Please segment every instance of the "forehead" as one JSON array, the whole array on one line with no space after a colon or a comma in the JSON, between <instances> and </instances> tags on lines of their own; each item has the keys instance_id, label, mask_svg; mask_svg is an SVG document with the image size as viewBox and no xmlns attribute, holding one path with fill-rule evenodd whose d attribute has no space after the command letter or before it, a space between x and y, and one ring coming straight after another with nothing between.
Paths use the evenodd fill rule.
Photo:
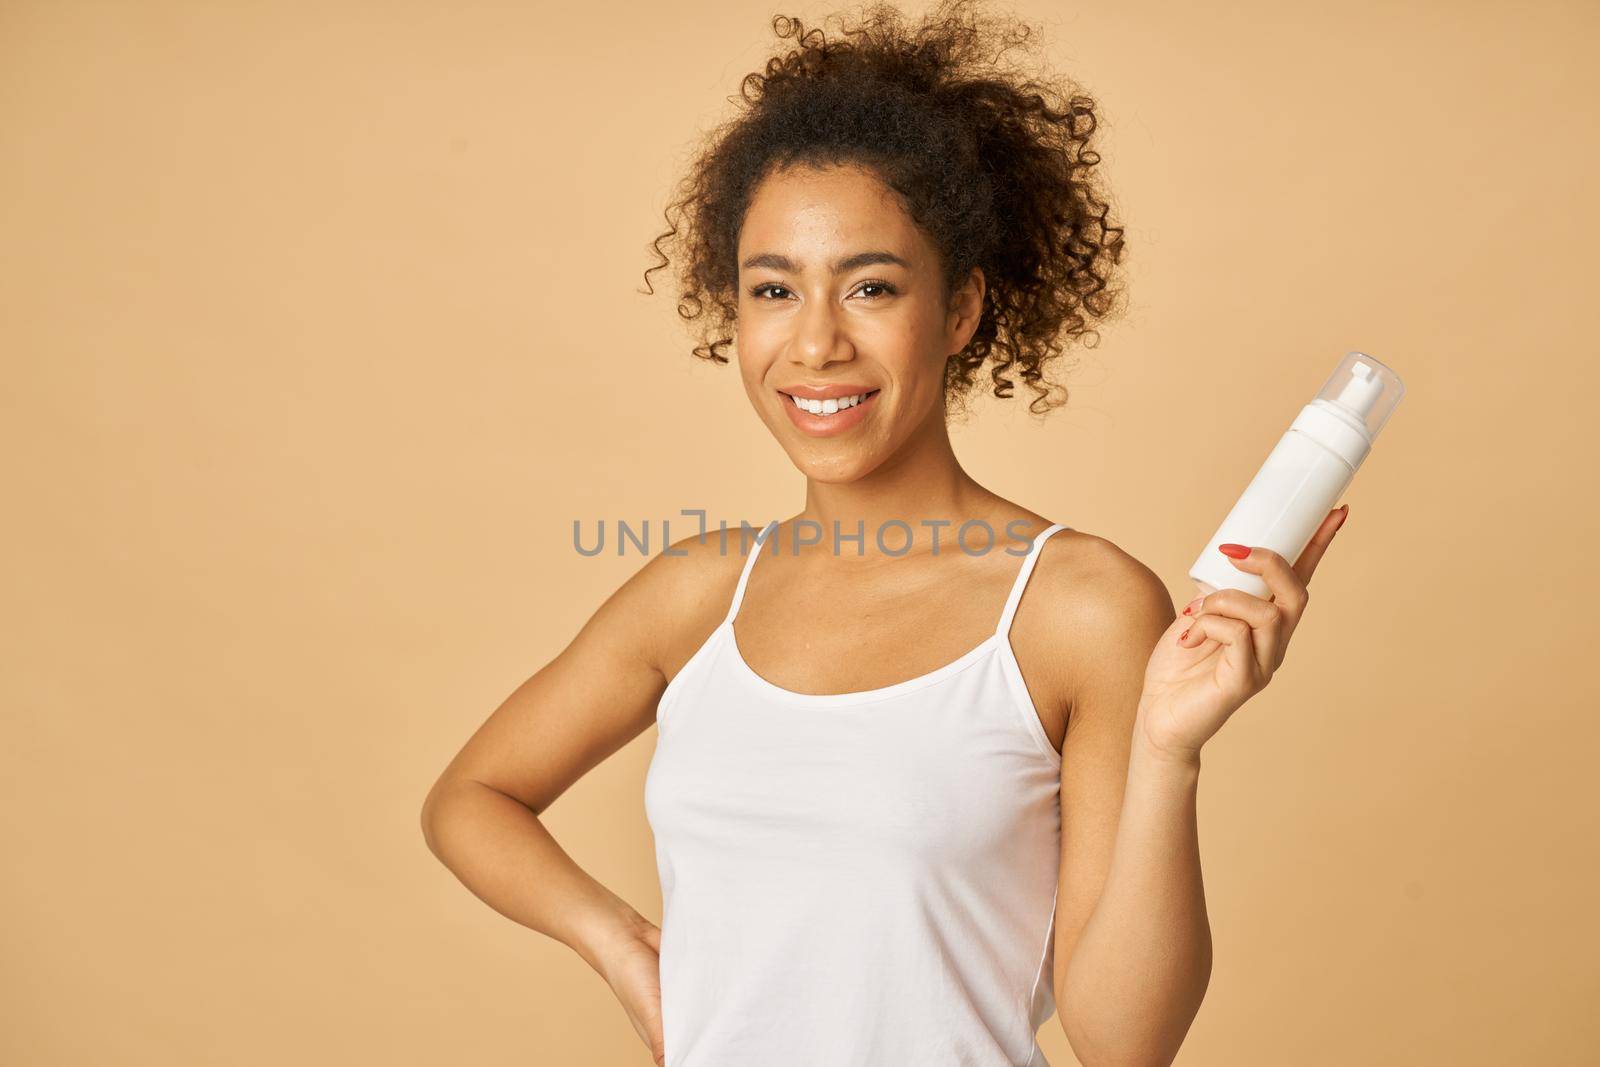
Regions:
<instances>
[{"instance_id":1,"label":"forehead","mask_svg":"<svg viewBox=\"0 0 1600 1067\"><path fill-rule=\"evenodd\" d=\"M869 170L854 166L838 166L826 168L792 167L773 172L758 183L740 231L739 256L769 252L789 255L808 269L839 254L875 247L898 252L913 262L923 261L927 246L894 192Z\"/></svg>"}]
</instances>

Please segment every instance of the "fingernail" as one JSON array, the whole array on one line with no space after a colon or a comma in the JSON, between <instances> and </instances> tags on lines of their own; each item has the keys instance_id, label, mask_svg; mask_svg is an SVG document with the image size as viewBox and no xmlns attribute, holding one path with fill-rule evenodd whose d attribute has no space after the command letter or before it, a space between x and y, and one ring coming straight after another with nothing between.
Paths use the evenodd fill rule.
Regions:
<instances>
[{"instance_id":1,"label":"fingernail","mask_svg":"<svg viewBox=\"0 0 1600 1067\"><path fill-rule=\"evenodd\" d=\"M1182 614L1189 615L1202 603L1205 597L1201 596L1194 599L1184 608Z\"/></svg>"},{"instance_id":2,"label":"fingernail","mask_svg":"<svg viewBox=\"0 0 1600 1067\"><path fill-rule=\"evenodd\" d=\"M1246 558L1250 553L1250 548L1243 545L1232 543L1225 543L1218 546L1221 552L1233 558L1240 559Z\"/></svg>"},{"instance_id":3,"label":"fingernail","mask_svg":"<svg viewBox=\"0 0 1600 1067\"><path fill-rule=\"evenodd\" d=\"M1345 505L1340 508L1342 514L1335 524L1335 533L1343 525L1348 516L1349 510L1348 505Z\"/></svg>"},{"instance_id":4,"label":"fingernail","mask_svg":"<svg viewBox=\"0 0 1600 1067\"><path fill-rule=\"evenodd\" d=\"M1187 636L1190 631L1188 628L1179 635L1178 641L1181 643Z\"/></svg>"}]
</instances>

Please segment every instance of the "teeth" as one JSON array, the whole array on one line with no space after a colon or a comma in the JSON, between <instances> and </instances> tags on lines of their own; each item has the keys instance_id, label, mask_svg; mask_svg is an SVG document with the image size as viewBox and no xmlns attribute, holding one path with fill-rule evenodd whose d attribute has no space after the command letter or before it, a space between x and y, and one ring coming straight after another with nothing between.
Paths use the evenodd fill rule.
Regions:
<instances>
[{"instance_id":1,"label":"teeth","mask_svg":"<svg viewBox=\"0 0 1600 1067\"><path fill-rule=\"evenodd\" d=\"M795 404L803 410L816 415L830 415L849 407L853 407L868 395L864 393L835 399L817 400L791 396Z\"/></svg>"}]
</instances>

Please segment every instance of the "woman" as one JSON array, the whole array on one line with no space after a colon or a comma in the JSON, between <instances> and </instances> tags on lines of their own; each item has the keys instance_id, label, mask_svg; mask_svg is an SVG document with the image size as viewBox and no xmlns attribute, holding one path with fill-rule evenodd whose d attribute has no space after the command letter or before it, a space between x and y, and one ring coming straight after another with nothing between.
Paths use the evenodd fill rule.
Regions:
<instances>
[{"instance_id":1,"label":"woman","mask_svg":"<svg viewBox=\"0 0 1600 1067\"><path fill-rule=\"evenodd\" d=\"M1195 834L1200 747L1273 673L1306 606L1306 584L1344 514L1332 513L1295 566L1259 547L1234 560L1272 588L1271 601L1230 590L1195 599L1177 616L1158 576L1105 539L1053 522L982 487L957 462L947 424L985 365L1002 398L1018 374L1046 407L1057 390L1041 373L1060 342L1108 313L1122 240L1091 177L1092 101L1005 72L995 60L1028 32L977 17L958 1L908 29L893 8L876 7L840 41L780 17L774 28L797 44L745 82L746 113L719 132L685 183L669 233L685 245L683 315L733 332L695 350L713 361L736 338L738 369L755 411L807 481L804 509L748 539L694 535L652 559L598 609L567 649L519 688L471 738L429 794L423 821L430 847L471 890L506 916L571 945L610 985L659 1066L1043 1065L1035 1033L1054 1011L1084 1065L1171 1062L1209 983L1211 948ZM573 864L537 818L572 782L655 721L660 733L645 788L665 903L661 930Z\"/></svg>"}]
</instances>

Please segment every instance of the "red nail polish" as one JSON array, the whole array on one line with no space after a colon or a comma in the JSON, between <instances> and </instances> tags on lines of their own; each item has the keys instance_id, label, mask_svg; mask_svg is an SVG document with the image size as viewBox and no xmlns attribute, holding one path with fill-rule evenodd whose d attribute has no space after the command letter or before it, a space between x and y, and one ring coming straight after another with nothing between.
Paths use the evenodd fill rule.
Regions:
<instances>
[{"instance_id":1,"label":"red nail polish","mask_svg":"<svg viewBox=\"0 0 1600 1067\"><path fill-rule=\"evenodd\" d=\"M1250 548L1243 545L1232 543L1223 543L1218 546L1220 551L1229 556L1236 559L1246 558L1250 553Z\"/></svg>"},{"instance_id":2,"label":"red nail polish","mask_svg":"<svg viewBox=\"0 0 1600 1067\"><path fill-rule=\"evenodd\" d=\"M1186 606L1181 614L1186 615L1191 615L1191 607Z\"/></svg>"},{"instance_id":3,"label":"red nail polish","mask_svg":"<svg viewBox=\"0 0 1600 1067\"><path fill-rule=\"evenodd\" d=\"M1190 630L1187 629L1181 633L1178 640L1181 642L1187 637Z\"/></svg>"}]
</instances>

